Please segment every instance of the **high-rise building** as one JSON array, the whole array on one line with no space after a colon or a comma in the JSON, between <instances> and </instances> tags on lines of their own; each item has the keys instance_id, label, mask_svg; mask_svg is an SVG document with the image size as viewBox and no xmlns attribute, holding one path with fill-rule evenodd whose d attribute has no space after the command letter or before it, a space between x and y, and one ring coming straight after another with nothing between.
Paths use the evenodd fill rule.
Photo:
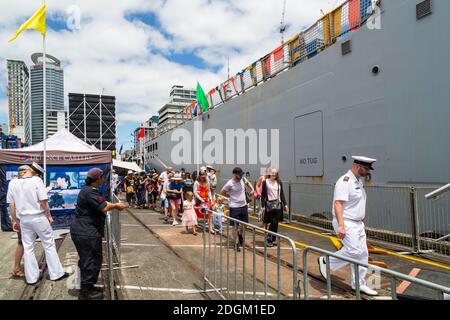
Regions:
<instances>
[{"instance_id":1,"label":"high-rise building","mask_svg":"<svg viewBox=\"0 0 450 320\"><path fill-rule=\"evenodd\" d=\"M62 115L65 114L64 101L64 74L59 60L52 56L47 54L46 69L46 100L47 118L47 137L53 134L55 125L54 123L56 118L56 127L61 128L66 127L67 121ZM43 117L43 55L39 53L32 54L32 60L34 64L30 69L31 81L31 141L33 145L44 140L43 128L44 126Z\"/></svg>"},{"instance_id":2,"label":"high-rise building","mask_svg":"<svg viewBox=\"0 0 450 320\"><path fill-rule=\"evenodd\" d=\"M196 90L187 88L183 86L178 85L174 85L171 89L170 94L170 98L169 102L162 107L158 112L159 113L158 134L165 132L177 126L183 122L183 112L184 108L193 102L196 98Z\"/></svg>"},{"instance_id":3,"label":"high-rise building","mask_svg":"<svg viewBox=\"0 0 450 320\"><path fill-rule=\"evenodd\" d=\"M112 96L72 93L69 93L69 131L76 136L89 144L93 145L101 150L107 150L116 151L116 98Z\"/></svg>"},{"instance_id":4,"label":"high-rise building","mask_svg":"<svg viewBox=\"0 0 450 320\"><path fill-rule=\"evenodd\" d=\"M4 135L8 135L8 125L5 123L1 123L0 126L0 136Z\"/></svg>"},{"instance_id":5,"label":"high-rise building","mask_svg":"<svg viewBox=\"0 0 450 320\"><path fill-rule=\"evenodd\" d=\"M17 60L13 60L7 59L7 66L8 77L7 90L8 102L9 124L10 129L3 134L10 134L18 137L27 143L30 143L30 134L29 107L29 72L25 62Z\"/></svg>"},{"instance_id":6,"label":"high-rise building","mask_svg":"<svg viewBox=\"0 0 450 320\"><path fill-rule=\"evenodd\" d=\"M48 136L50 136L54 134L60 130L68 127L67 114L67 112L63 110L54 110L51 109L47 110L47 128Z\"/></svg>"}]
</instances>

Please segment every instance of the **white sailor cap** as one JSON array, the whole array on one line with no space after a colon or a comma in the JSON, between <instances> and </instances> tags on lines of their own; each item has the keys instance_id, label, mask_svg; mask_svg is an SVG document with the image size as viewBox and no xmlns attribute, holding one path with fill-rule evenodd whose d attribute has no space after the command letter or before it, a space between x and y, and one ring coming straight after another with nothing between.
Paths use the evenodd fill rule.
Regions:
<instances>
[{"instance_id":1,"label":"white sailor cap","mask_svg":"<svg viewBox=\"0 0 450 320\"><path fill-rule=\"evenodd\" d=\"M35 162L34 161L30 167L32 170L40 175L43 175L45 171L44 170L42 167Z\"/></svg>"},{"instance_id":2,"label":"white sailor cap","mask_svg":"<svg viewBox=\"0 0 450 320\"><path fill-rule=\"evenodd\" d=\"M352 156L354 163L364 166L368 167L370 170L374 170L375 169L371 166L378 160L370 158L362 156Z\"/></svg>"}]
</instances>

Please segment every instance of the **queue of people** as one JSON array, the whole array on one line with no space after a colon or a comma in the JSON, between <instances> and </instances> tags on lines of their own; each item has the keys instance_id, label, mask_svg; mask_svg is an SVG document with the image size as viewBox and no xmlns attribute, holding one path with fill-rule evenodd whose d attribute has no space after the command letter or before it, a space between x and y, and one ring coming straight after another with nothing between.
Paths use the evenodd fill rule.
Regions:
<instances>
[{"instance_id":1,"label":"queue of people","mask_svg":"<svg viewBox=\"0 0 450 320\"><path fill-rule=\"evenodd\" d=\"M282 181L277 168L270 168L265 176L261 176L256 182L254 187L242 169L238 167L233 169L232 176L221 189L220 195L216 195L217 179L215 169L209 166L191 174L183 170L175 172L170 166L159 175L154 169L149 174L129 172L122 180L113 172L111 185L115 194L125 193L130 208L146 209L161 201L161 208L167 222L175 226L179 225L179 213L182 212L181 225L186 228L186 232L197 236L198 218L197 208L217 209L222 204L216 200L218 196L228 197L229 206L230 226L233 226L234 249L238 252L243 245L243 225L234 221L249 223L248 205L252 196L260 205L264 227L273 233L278 233L279 222L283 220L283 212L289 211L287 204ZM7 196L14 231L18 232L18 242L13 270L13 276L24 277L27 284L35 284L39 279L40 273L34 251L35 240L39 237L43 245L50 280L59 281L69 276L63 269L57 252L52 230L53 219L50 213L46 188L41 178L45 170L34 162L31 166L19 167L18 178L10 181ZM75 218L69 230L79 256L79 266L81 274L81 288L79 298L84 300L101 299L103 295L102 290L95 287L102 264L102 239L104 235L106 212L113 209L123 210L126 206L122 203L108 203L97 189L104 184L104 172L96 167L88 171L85 187L80 191L77 200ZM333 226L337 235L342 240L343 248L336 254L368 264L368 254L364 224L366 196L362 179L371 171L376 160L364 157L354 157L354 163L350 171L339 179L335 188L333 203ZM352 271L352 287L355 288L355 273L358 272L360 291L368 295L377 295L377 292L367 286L365 280L367 269L361 267ZM349 263L330 256L329 263L331 272L340 269ZM320 274L327 279L327 261L323 256L318 259ZM265 246L272 247L278 243L276 237L268 235ZM211 223L211 215L206 215L210 232L214 233ZM23 255L24 261L24 273L19 267Z\"/></svg>"}]
</instances>

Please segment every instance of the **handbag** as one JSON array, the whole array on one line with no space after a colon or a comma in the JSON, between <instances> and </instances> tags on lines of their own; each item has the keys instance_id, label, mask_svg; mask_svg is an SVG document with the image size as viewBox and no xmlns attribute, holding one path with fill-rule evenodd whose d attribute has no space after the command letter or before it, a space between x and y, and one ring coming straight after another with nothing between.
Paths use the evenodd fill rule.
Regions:
<instances>
[{"instance_id":1,"label":"handbag","mask_svg":"<svg viewBox=\"0 0 450 320\"><path fill-rule=\"evenodd\" d=\"M167 193L167 199L171 200L175 200L179 199L179 195L171 192Z\"/></svg>"},{"instance_id":2,"label":"handbag","mask_svg":"<svg viewBox=\"0 0 450 320\"><path fill-rule=\"evenodd\" d=\"M266 200L265 206L267 212L276 211L282 211L281 205L282 205L280 200L278 199L274 199L276 200ZM278 186L277 197L279 194L279 184L278 182ZM266 189L267 187L267 182L266 184Z\"/></svg>"}]
</instances>

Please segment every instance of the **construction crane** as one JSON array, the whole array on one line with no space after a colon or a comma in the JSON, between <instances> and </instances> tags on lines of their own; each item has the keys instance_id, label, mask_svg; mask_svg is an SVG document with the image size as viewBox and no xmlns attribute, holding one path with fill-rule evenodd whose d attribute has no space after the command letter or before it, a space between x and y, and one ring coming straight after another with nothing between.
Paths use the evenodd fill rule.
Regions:
<instances>
[{"instance_id":1,"label":"construction crane","mask_svg":"<svg viewBox=\"0 0 450 320\"><path fill-rule=\"evenodd\" d=\"M287 0L283 0L283 7L281 20L280 25L281 43L282 44L284 44L284 34L286 30L285 20L285 16L286 10Z\"/></svg>"}]
</instances>

